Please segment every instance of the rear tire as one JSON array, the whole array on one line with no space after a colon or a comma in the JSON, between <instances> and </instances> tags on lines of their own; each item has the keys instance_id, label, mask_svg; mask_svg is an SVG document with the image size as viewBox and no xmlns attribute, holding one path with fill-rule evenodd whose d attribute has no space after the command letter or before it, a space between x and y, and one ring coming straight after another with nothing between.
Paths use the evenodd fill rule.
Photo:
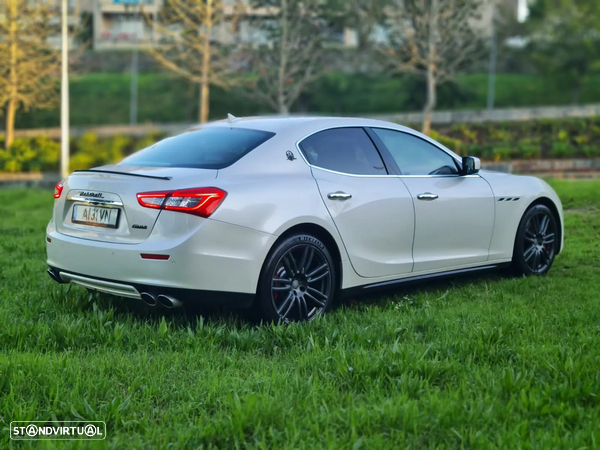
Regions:
<instances>
[{"instance_id":1,"label":"rear tire","mask_svg":"<svg viewBox=\"0 0 600 450\"><path fill-rule=\"evenodd\" d=\"M559 233L557 220L552 211L546 206L539 204L532 207L526 211L522 218L517 231L514 248L512 264L512 269L516 274L528 276L533 275L544 275L550 270L557 252Z\"/></svg>"},{"instance_id":2,"label":"rear tire","mask_svg":"<svg viewBox=\"0 0 600 450\"><path fill-rule=\"evenodd\" d=\"M259 281L256 306L262 319L269 321L286 323L314 320L316 316L323 314L330 308L335 295L337 279L333 260L330 253L324 244L318 239L311 235L297 234L284 239L271 250L263 266Z\"/></svg>"}]
</instances>

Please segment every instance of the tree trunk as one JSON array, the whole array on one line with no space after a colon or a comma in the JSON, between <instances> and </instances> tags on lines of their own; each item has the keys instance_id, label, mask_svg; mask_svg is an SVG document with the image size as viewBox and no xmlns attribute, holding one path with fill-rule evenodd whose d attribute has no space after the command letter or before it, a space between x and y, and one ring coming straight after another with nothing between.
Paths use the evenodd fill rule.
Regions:
<instances>
[{"instance_id":1,"label":"tree trunk","mask_svg":"<svg viewBox=\"0 0 600 450\"><path fill-rule=\"evenodd\" d=\"M285 97L280 93L278 97L278 110L280 114L285 115L289 114L289 108L285 101Z\"/></svg>"},{"instance_id":2,"label":"tree trunk","mask_svg":"<svg viewBox=\"0 0 600 450\"><path fill-rule=\"evenodd\" d=\"M209 85L207 81L203 81L200 85L200 113L199 117L200 123L205 123L208 121L209 113L209 93L210 95Z\"/></svg>"},{"instance_id":3,"label":"tree trunk","mask_svg":"<svg viewBox=\"0 0 600 450\"><path fill-rule=\"evenodd\" d=\"M422 132L427 135L430 135L431 129L431 124L433 112L435 108L437 100L436 85L436 80L435 75L433 69L430 64L427 71L427 99L424 111L423 127Z\"/></svg>"},{"instance_id":4,"label":"tree trunk","mask_svg":"<svg viewBox=\"0 0 600 450\"><path fill-rule=\"evenodd\" d=\"M289 25L288 0L281 0L281 13L282 18L281 22L280 53L278 76L277 96L278 110L279 114L287 115L289 112L289 106L287 105L285 88L288 56L288 47Z\"/></svg>"},{"instance_id":5,"label":"tree trunk","mask_svg":"<svg viewBox=\"0 0 600 450\"><path fill-rule=\"evenodd\" d=\"M14 140L14 130L16 107L16 101L14 98L10 98L8 104L6 118L6 139L5 143L6 149L10 148Z\"/></svg>"},{"instance_id":6,"label":"tree trunk","mask_svg":"<svg viewBox=\"0 0 600 450\"><path fill-rule=\"evenodd\" d=\"M427 89L427 97L424 112L422 132L427 135L429 135L431 131L431 123L433 112L435 108L437 99L436 96L436 38L438 22L438 0L432 0L431 7L431 12L429 18L428 43L427 56L427 71L426 75Z\"/></svg>"},{"instance_id":7,"label":"tree trunk","mask_svg":"<svg viewBox=\"0 0 600 450\"><path fill-rule=\"evenodd\" d=\"M18 18L16 1L11 1L9 10L10 12L9 21L10 25L9 38L10 45L9 46L9 88L8 105L6 119L6 138L5 145L7 150L12 145L14 138L14 131L15 117L17 106L17 96L18 92L17 87L17 66L18 62L17 57L17 20Z\"/></svg>"},{"instance_id":8,"label":"tree trunk","mask_svg":"<svg viewBox=\"0 0 600 450\"><path fill-rule=\"evenodd\" d=\"M200 87L200 100L199 117L200 123L207 123L209 116L209 99L210 91L209 78L211 59L211 45L210 41L213 23L212 20L212 10L213 0L206 0L207 14L207 19L205 24L206 32L202 57L202 73Z\"/></svg>"}]
</instances>

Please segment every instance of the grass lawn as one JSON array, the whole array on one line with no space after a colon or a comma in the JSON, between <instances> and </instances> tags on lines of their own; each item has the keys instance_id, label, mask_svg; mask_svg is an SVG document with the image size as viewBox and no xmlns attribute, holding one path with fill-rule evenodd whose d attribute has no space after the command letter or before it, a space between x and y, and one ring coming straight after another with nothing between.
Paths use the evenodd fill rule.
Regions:
<instances>
[{"instance_id":1,"label":"grass lawn","mask_svg":"<svg viewBox=\"0 0 600 450\"><path fill-rule=\"evenodd\" d=\"M547 277L506 278L497 273L394 290L385 296L352 300L314 324L283 326L253 326L228 313L199 314L145 310L138 302L100 297L89 300L85 289L54 284L46 274L44 230L51 213L52 193L39 190L0 190L0 448L137 448L141 449L246 447L259 448L396 448L413 447L592 448L600 446L600 181L554 181L566 207L566 248ZM102 420L107 422L107 440L95 443L72 441L15 443L8 438L11 420Z\"/></svg>"}]
</instances>

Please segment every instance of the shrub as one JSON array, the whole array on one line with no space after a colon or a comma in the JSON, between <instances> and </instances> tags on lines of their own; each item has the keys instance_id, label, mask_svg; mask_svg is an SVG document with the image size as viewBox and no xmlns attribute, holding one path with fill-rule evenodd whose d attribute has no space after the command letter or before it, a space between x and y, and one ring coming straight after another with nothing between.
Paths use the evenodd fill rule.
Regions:
<instances>
[{"instance_id":1,"label":"shrub","mask_svg":"<svg viewBox=\"0 0 600 450\"><path fill-rule=\"evenodd\" d=\"M92 167L116 163L124 157L126 150L131 144L131 138L119 135L109 139L101 140L95 133L85 133L75 144L78 150L71 159L70 164L71 170L77 170L88 169Z\"/></svg>"},{"instance_id":2,"label":"shrub","mask_svg":"<svg viewBox=\"0 0 600 450\"><path fill-rule=\"evenodd\" d=\"M584 154L584 155L591 158L600 156L600 146L596 145L597 146L589 145L585 145L581 147Z\"/></svg>"},{"instance_id":3,"label":"shrub","mask_svg":"<svg viewBox=\"0 0 600 450\"><path fill-rule=\"evenodd\" d=\"M568 157L575 155L575 150L573 146L568 142L557 141L553 143L551 148L550 153L553 157L559 157L557 158Z\"/></svg>"},{"instance_id":4,"label":"shrub","mask_svg":"<svg viewBox=\"0 0 600 450\"><path fill-rule=\"evenodd\" d=\"M163 135L154 133L137 140L121 135L102 139L93 133L86 133L78 139L73 139L70 145L71 149L70 170L81 170L102 165L115 163L134 151L144 148L161 139ZM60 143L45 136L41 136L33 138L16 138L10 149L5 150L0 146L0 171L17 172L58 171L60 159Z\"/></svg>"},{"instance_id":5,"label":"shrub","mask_svg":"<svg viewBox=\"0 0 600 450\"><path fill-rule=\"evenodd\" d=\"M517 155L523 157L527 159L532 159L537 158L541 156L541 151L542 149L540 143L536 143L534 139L524 139L519 141L517 145Z\"/></svg>"},{"instance_id":6,"label":"shrub","mask_svg":"<svg viewBox=\"0 0 600 450\"><path fill-rule=\"evenodd\" d=\"M9 172L20 172L22 171L33 172L53 170L58 164L60 156L60 145L56 142L46 137L42 136L34 138L19 138L15 139L11 147L7 150L0 149L0 169Z\"/></svg>"},{"instance_id":7,"label":"shrub","mask_svg":"<svg viewBox=\"0 0 600 450\"><path fill-rule=\"evenodd\" d=\"M489 122L468 124L454 124L450 126L442 126L437 129L439 139L453 138L461 140L466 147L467 153L484 158L490 158L503 160L510 158L539 158L592 157L597 154L595 149L600 147L600 118L591 117L578 119L547 119L518 122L496 123Z\"/></svg>"},{"instance_id":8,"label":"shrub","mask_svg":"<svg viewBox=\"0 0 600 450\"><path fill-rule=\"evenodd\" d=\"M493 149L493 153L494 161L501 161L510 159L513 154L513 149L509 147L498 147Z\"/></svg>"}]
</instances>

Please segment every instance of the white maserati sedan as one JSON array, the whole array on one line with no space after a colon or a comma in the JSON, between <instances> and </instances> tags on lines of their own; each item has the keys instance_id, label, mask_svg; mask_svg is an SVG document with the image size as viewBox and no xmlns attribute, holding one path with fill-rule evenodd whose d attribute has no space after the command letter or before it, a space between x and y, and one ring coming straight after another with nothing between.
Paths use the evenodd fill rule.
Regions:
<instances>
[{"instance_id":1,"label":"white maserati sedan","mask_svg":"<svg viewBox=\"0 0 600 450\"><path fill-rule=\"evenodd\" d=\"M482 171L477 157L460 157L433 140L409 128L377 120L350 118L229 118L163 140L124 159L118 164L75 172L56 186L53 216L46 230L48 274L58 283L73 283L115 295L141 299L150 305L179 306L185 302L257 308L266 320L283 322L309 320L327 311L337 297L366 293L410 281L507 266L522 275L546 274L563 245L563 218L561 201L551 187L538 178Z\"/></svg>"}]
</instances>

